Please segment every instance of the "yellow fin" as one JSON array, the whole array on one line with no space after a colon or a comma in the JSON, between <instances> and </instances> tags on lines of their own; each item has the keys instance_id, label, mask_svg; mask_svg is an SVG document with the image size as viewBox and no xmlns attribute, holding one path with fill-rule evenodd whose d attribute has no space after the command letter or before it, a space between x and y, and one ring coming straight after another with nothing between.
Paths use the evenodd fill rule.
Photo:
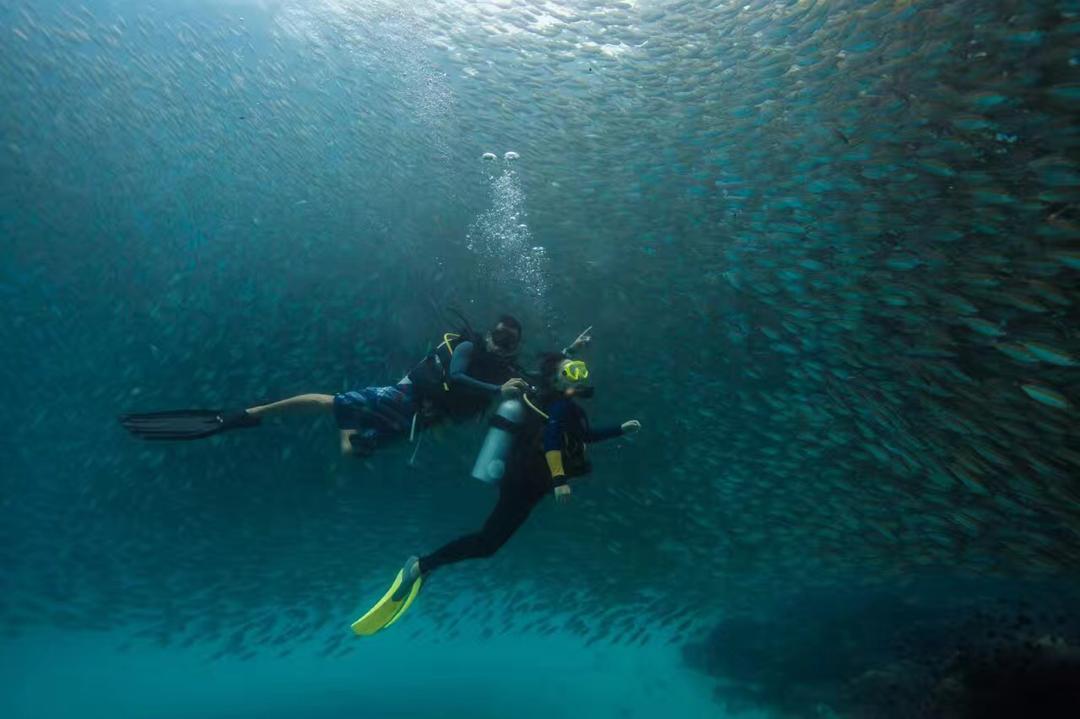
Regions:
<instances>
[{"instance_id":1,"label":"yellow fin","mask_svg":"<svg viewBox=\"0 0 1080 719\"><path fill-rule=\"evenodd\" d=\"M354 633L359 636L369 636L387 627L399 618L408 608L416 597L422 582L422 578L418 578L414 583L409 593L405 598L395 601L391 598L401 585L403 577L403 570L399 570L397 576L389 589L373 607L359 619L352 623L351 627Z\"/></svg>"},{"instance_id":2,"label":"yellow fin","mask_svg":"<svg viewBox=\"0 0 1080 719\"><path fill-rule=\"evenodd\" d=\"M414 583L408 595L398 611L394 616L383 628L387 628L393 624L405 614L413 602L421 587L422 582L422 578L418 578Z\"/></svg>"}]
</instances>

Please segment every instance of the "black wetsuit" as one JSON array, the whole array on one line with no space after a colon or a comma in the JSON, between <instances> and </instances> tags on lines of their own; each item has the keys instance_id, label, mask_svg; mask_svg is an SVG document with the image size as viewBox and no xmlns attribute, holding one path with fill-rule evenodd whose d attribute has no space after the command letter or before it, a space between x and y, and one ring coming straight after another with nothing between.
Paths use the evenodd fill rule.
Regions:
<instances>
[{"instance_id":1,"label":"black wetsuit","mask_svg":"<svg viewBox=\"0 0 1080 719\"><path fill-rule=\"evenodd\" d=\"M479 394L484 401L489 402L492 397L500 391L502 384L511 378L513 367L510 361L480 349L471 341L465 341L458 345L451 359L448 371L449 383L456 388L471 390L475 394Z\"/></svg>"},{"instance_id":2,"label":"black wetsuit","mask_svg":"<svg viewBox=\"0 0 1080 719\"><path fill-rule=\"evenodd\" d=\"M589 471L584 455L584 444L619 436L623 433L620 426L594 430L589 427L584 411L570 399L560 397L546 406L548 417L541 427L525 434L512 451L505 475L499 486L499 496L496 504L480 531L461 536L419 560L421 573L427 573L441 566L469 559L492 556L526 520L534 507L558 484L565 484L565 476L578 476ZM545 453L557 451L564 455L571 449L581 455L567 458L566 475L554 478Z\"/></svg>"},{"instance_id":3,"label":"black wetsuit","mask_svg":"<svg viewBox=\"0 0 1080 719\"><path fill-rule=\"evenodd\" d=\"M458 421L482 414L489 406L493 398L498 395L502 385L519 371L513 360L487 351L479 340L461 340L451 351L446 343L408 374L408 378L412 384L418 400L430 403L440 415ZM446 368L445 378L436 363Z\"/></svg>"}]
</instances>

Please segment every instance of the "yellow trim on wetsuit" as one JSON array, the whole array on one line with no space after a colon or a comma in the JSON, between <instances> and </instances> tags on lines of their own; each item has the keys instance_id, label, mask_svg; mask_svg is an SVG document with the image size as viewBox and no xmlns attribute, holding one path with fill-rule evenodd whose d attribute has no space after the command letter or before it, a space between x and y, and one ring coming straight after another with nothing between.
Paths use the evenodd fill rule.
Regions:
<instances>
[{"instance_id":1,"label":"yellow trim on wetsuit","mask_svg":"<svg viewBox=\"0 0 1080 719\"><path fill-rule=\"evenodd\" d=\"M553 480L557 480L561 477L565 482L565 472L562 461L562 450L550 450L545 453L545 457Z\"/></svg>"},{"instance_id":2,"label":"yellow trim on wetsuit","mask_svg":"<svg viewBox=\"0 0 1080 719\"><path fill-rule=\"evenodd\" d=\"M550 450L545 453L545 458L547 462L551 476L556 485L566 484L567 480L562 461L562 450ZM550 419L548 414L539 409L529 398L527 394L523 394L522 398L527 405L534 411L546 420Z\"/></svg>"}]
</instances>

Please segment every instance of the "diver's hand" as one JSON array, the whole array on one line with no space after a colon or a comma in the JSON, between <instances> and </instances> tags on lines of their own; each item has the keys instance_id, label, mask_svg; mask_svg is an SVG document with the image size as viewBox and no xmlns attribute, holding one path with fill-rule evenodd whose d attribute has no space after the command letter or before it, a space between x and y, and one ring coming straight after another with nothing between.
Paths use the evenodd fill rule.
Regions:
<instances>
[{"instance_id":1,"label":"diver's hand","mask_svg":"<svg viewBox=\"0 0 1080 719\"><path fill-rule=\"evenodd\" d=\"M622 423L621 428L624 435L635 433L640 430L641 426L640 422L637 420L630 420Z\"/></svg>"},{"instance_id":2,"label":"diver's hand","mask_svg":"<svg viewBox=\"0 0 1080 719\"><path fill-rule=\"evenodd\" d=\"M564 354L572 354L591 343L591 335L588 333L592 330L592 325L585 330L564 350Z\"/></svg>"},{"instance_id":3,"label":"diver's hand","mask_svg":"<svg viewBox=\"0 0 1080 719\"><path fill-rule=\"evenodd\" d=\"M555 486L554 492L555 496L555 501L560 504L565 504L569 502L571 497L571 490L568 484Z\"/></svg>"},{"instance_id":4,"label":"diver's hand","mask_svg":"<svg viewBox=\"0 0 1080 719\"><path fill-rule=\"evenodd\" d=\"M527 383L522 378L513 378L504 383L500 389L501 395L503 399L513 399L519 397L528 387Z\"/></svg>"}]
</instances>

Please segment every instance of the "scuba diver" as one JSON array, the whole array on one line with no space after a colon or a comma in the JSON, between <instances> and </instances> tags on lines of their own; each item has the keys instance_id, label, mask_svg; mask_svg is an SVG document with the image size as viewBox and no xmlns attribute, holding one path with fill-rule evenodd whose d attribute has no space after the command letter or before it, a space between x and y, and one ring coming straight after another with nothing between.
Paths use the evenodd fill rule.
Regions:
<instances>
[{"instance_id":1,"label":"scuba diver","mask_svg":"<svg viewBox=\"0 0 1080 719\"><path fill-rule=\"evenodd\" d=\"M585 444L634 433L640 429L639 421L631 420L610 427L592 428L576 397L592 397L588 368L583 361L569 357L565 351L544 355L541 365L540 390L530 389L520 396L505 400L490 421L491 426L473 470L473 478L499 483L499 498L481 530L459 537L427 555L410 557L386 593L374 607L352 625L355 634L366 636L386 628L398 620L413 602L425 578L437 568L465 560L492 556L524 523L535 506L551 492L557 503L566 503L571 497L570 479L587 474L591 468L586 453Z\"/></svg>"},{"instance_id":2,"label":"scuba diver","mask_svg":"<svg viewBox=\"0 0 1080 719\"><path fill-rule=\"evenodd\" d=\"M446 332L441 343L395 385L364 388L336 394L303 394L267 404L236 410L184 410L122 415L119 422L131 433L146 440L195 440L235 429L258 426L267 417L289 414L332 413L341 432L341 449L344 454L368 456L377 449L406 434L414 438L417 430L429 427L444 419L456 421L483 414L497 394L504 399L518 397L528 385L521 377L516 358L522 335L522 325L511 315L501 315L493 328L483 335L473 331L467 320L459 314L464 326L459 332ZM569 348L576 349L589 341L585 332Z\"/></svg>"}]
</instances>

